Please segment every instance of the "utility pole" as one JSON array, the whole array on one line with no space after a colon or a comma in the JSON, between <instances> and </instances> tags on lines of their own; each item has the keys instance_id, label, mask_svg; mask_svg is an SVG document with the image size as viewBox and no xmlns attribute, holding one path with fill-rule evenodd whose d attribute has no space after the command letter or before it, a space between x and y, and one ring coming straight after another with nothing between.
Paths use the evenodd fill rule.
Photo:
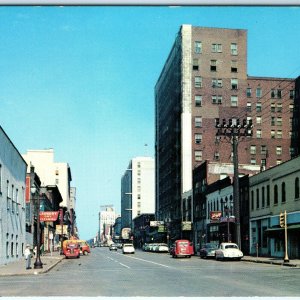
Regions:
<instances>
[{"instance_id":1,"label":"utility pole","mask_svg":"<svg viewBox=\"0 0 300 300\"><path fill-rule=\"evenodd\" d=\"M233 184L233 194L234 208L234 212L236 223L236 242L239 247L241 247L241 240L240 217L239 182L238 155L238 149L239 139L243 137L249 137L253 135L252 129L253 127L251 118L248 122L245 118L240 125L240 119L236 118L229 119L227 124L226 119L223 119L221 124L219 118L214 121L216 121L216 128L218 129L216 135L221 136L229 137L232 144L233 160L234 171Z\"/></svg>"}]
</instances>

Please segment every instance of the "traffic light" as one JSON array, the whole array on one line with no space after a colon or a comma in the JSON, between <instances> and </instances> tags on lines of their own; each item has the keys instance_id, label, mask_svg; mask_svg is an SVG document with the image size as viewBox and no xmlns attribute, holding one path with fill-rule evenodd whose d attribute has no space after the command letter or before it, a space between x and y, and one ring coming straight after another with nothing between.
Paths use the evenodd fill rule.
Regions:
<instances>
[{"instance_id":1,"label":"traffic light","mask_svg":"<svg viewBox=\"0 0 300 300\"><path fill-rule=\"evenodd\" d=\"M280 227L285 227L285 214L284 213L280 213L279 220Z\"/></svg>"}]
</instances>

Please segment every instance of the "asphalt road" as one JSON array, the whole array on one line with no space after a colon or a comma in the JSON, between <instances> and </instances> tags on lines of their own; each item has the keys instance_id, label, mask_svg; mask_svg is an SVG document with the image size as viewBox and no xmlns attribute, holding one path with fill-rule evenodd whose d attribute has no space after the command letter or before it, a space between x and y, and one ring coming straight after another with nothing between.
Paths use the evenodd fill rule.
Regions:
<instances>
[{"instance_id":1,"label":"asphalt road","mask_svg":"<svg viewBox=\"0 0 300 300\"><path fill-rule=\"evenodd\" d=\"M293 268L275 265L258 264L240 261L216 261L212 259L202 259L198 257L173 259L169 254L148 253L137 250L135 254L123 255L120 250L111 253L108 248L94 248L89 256L84 256L79 259L72 259L64 260L48 273L37 275L1 277L0 286L0 296L8 297L29 296L73 296L88 297L93 296L112 297L132 297L136 296L149 297L239 297L257 296L264 297L281 297L300 296L300 268Z\"/></svg>"}]
</instances>

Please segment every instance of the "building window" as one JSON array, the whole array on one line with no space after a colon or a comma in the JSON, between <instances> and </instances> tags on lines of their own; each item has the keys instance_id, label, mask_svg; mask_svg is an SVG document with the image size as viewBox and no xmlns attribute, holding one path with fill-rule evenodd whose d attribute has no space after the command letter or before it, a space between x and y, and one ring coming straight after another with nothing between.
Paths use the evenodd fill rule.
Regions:
<instances>
[{"instance_id":1,"label":"building window","mask_svg":"<svg viewBox=\"0 0 300 300\"><path fill-rule=\"evenodd\" d=\"M198 76L195 76L195 87L197 88L201 88L202 86L202 77Z\"/></svg>"},{"instance_id":2,"label":"building window","mask_svg":"<svg viewBox=\"0 0 300 300\"><path fill-rule=\"evenodd\" d=\"M286 191L285 182L282 182L281 187L281 194L282 198L281 196L282 203L285 203L286 201Z\"/></svg>"},{"instance_id":3,"label":"building window","mask_svg":"<svg viewBox=\"0 0 300 300\"><path fill-rule=\"evenodd\" d=\"M295 105L291 104L289 106L289 111L292 112L294 111L294 106Z\"/></svg>"},{"instance_id":4,"label":"building window","mask_svg":"<svg viewBox=\"0 0 300 300\"><path fill-rule=\"evenodd\" d=\"M290 147L289 150L290 155L291 157L295 156L296 152L294 147Z\"/></svg>"},{"instance_id":5,"label":"building window","mask_svg":"<svg viewBox=\"0 0 300 300\"><path fill-rule=\"evenodd\" d=\"M256 159L255 158L251 158L250 161L251 166L252 165L256 165Z\"/></svg>"},{"instance_id":6,"label":"building window","mask_svg":"<svg viewBox=\"0 0 300 300\"><path fill-rule=\"evenodd\" d=\"M216 70L217 72L217 61L215 60L211 60L210 63L210 70L215 72Z\"/></svg>"},{"instance_id":7,"label":"building window","mask_svg":"<svg viewBox=\"0 0 300 300\"><path fill-rule=\"evenodd\" d=\"M275 117L272 116L271 119L271 126L275 126Z\"/></svg>"},{"instance_id":8,"label":"building window","mask_svg":"<svg viewBox=\"0 0 300 300\"><path fill-rule=\"evenodd\" d=\"M276 184L274 187L274 205L278 205L278 187Z\"/></svg>"},{"instance_id":9,"label":"building window","mask_svg":"<svg viewBox=\"0 0 300 300\"><path fill-rule=\"evenodd\" d=\"M195 41L195 45L194 43L195 49L195 53L198 54L202 53L202 42L200 41Z\"/></svg>"},{"instance_id":10,"label":"building window","mask_svg":"<svg viewBox=\"0 0 300 300\"><path fill-rule=\"evenodd\" d=\"M277 165L279 165L283 162L282 161L281 159L277 159L276 162Z\"/></svg>"},{"instance_id":11,"label":"building window","mask_svg":"<svg viewBox=\"0 0 300 300\"><path fill-rule=\"evenodd\" d=\"M200 144L202 141L202 134L195 134L195 142L196 144Z\"/></svg>"},{"instance_id":12,"label":"building window","mask_svg":"<svg viewBox=\"0 0 300 300\"><path fill-rule=\"evenodd\" d=\"M218 95L213 95L212 98L212 103L215 104L222 104L222 96Z\"/></svg>"},{"instance_id":13,"label":"building window","mask_svg":"<svg viewBox=\"0 0 300 300\"><path fill-rule=\"evenodd\" d=\"M250 102L247 102L247 111L250 112L251 112L252 108L250 107L252 106Z\"/></svg>"},{"instance_id":14,"label":"building window","mask_svg":"<svg viewBox=\"0 0 300 300\"><path fill-rule=\"evenodd\" d=\"M231 72L233 73L237 73L238 72L237 61L231 61Z\"/></svg>"},{"instance_id":15,"label":"building window","mask_svg":"<svg viewBox=\"0 0 300 300\"><path fill-rule=\"evenodd\" d=\"M219 152L216 151L214 154L214 159L218 161L220 159L220 155Z\"/></svg>"},{"instance_id":16,"label":"building window","mask_svg":"<svg viewBox=\"0 0 300 300\"><path fill-rule=\"evenodd\" d=\"M296 177L295 182L295 199L298 199L299 197L300 192L299 181L299 177Z\"/></svg>"},{"instance_id":17,"label":"building window","mask_svg":"<svg viewBox=\"0 0 300 300\"><path fill-rule=\"evenodd\" d=\"M264 171L266 167L266 159L261 159L261 166Z\"/></svg>"},{"instance_id":18,"label":"building window","mask_svg":"<svg viewBox=\"0 0 300 300\"><path fill-rule=\"evenodd\" d=\"M195 150L195 161L202 161L202 151L197 150L196 152Z\"/></svg>"},{"instance_id":19,"label":"building window","mask_svg":"<svg viewBox=\"0 0 300 300\"><path fill-rule=\"evenodd\" d=\"M277 89L272 89L271 92L271 98L276 98L280 99L282 95L281 90Z\"/></svg>"},{"instance_id":20,"label":"building window","mask_svg":"<svg viewBox=\"0 0 300 300\"><path fill-rule=\"evenodd\" d=\"M193 70L199 70L199 68L198 59L193 59Z\"/></svg>"},{"instance_id":21,"label":"building window","mask_svg":"<svg viewBox=\"0 0 300 300\"><path fill-rule=\"evenodd\" d=\"M256 153L256 146L255 145L251 145L250 148L250 154L255 155Z\"/></svg>"},{"instance_id":22,"label":"building window","mask_svg":"<svg viewBox=\"0 0 300 300\"><path fill-rule=\"evenodd\" d=\"M262 155L266 155L267 153L267 146L265 145L261 145L261 153Z\"/></svg>"},{"instance_id":23,"label":"building window","mask_svg":"<svg viewBox=\"0 0 300 300\"><path fill-rule=\"evenodd\" d=\"M254 210L254 192L252 189L251 194L251 210Z\"/></svg>"},{"instance_id":24,"label":"building window","mask_svg":"<svg viewBox=\"0 0 300 300\"><path fill-rule=\"evenodd\" d=\"M257 98L261 98L262 96L262 90L260 87L256 89L256 96Z\"/></svg>"},{"instance_id":25,"label":"building window","mask_svg":"<svg viewBox=\"0 0 300 300\"><path fill-rule=\"evenodd\" d=\"M261 112L262 111L262 107L261 103L257 103L256 106L256 112Z\"/></svg>"},{"instance_id":26,"label":"building window","mask_svg":"<svg viewBox=\"0 0 300 300\"><path fill-rule=\"evenodd\" d=\"M202 127L202 117L195 117L195 127L198 128Z\"/></svg>"},{"instance_id":27,"label":"building window","mask_svg":"<svg viewBox=\"0 0 300 300\"><path fill-rule=\"evenodd\" d=\"M281 139L282 137L282 130L278 130L277 133L277 137L276 135L277 139Z\"/></svg>"},{"instance_id":28,"label":"building window","mask_svg":"<svg viewBox=\"0 0 300 300\"><path fill-rule=\"evenodd\" d=\"M271 103L271 112L273 112L274 114L275 110L275 103Z\"/></svg>"},{"instance_id":29,"label":"building window","mask_svg":"<svg viewBox=\"0 0 300 300\"><path fill-rule=\"evenodd\" d=\"M256 138L262 138L262 130L261 129L257 129L256 132Z\"/></svg>"},{"instance_id":30,"label":"building window","mask_svg":"<svg viewBox=\"0 0 300 300\"><path fill-rule=\"evenodd\" d=\"M231 43L231 55L237 55L238 53L238 48L236 43Z\"/></svg>"},{"instance_id":31,"label":"building window","mask_svg":"<svg viewBox=\"0 0 300 300\"><path fill-rule=\"evenodd\" d=\"M215 88L221 88L222 86L222 79L218 79L214 78L212 80L212 87Z\"/></svg>"},{"instance_id":32,"label":"building window","mask_svg":"<svg viewBox=\"0 0 300 300\"><path fill-rule=\"evenodd\" d=\"M276 146L276 155L282 155L282 146Z\"/></svg>"},{"instance_id":33,"label":"building window","mask_svg":"<svg viewBox=\"0 0 300 300\"><path fill-rule=\"evenodd\" d=\"M260 205L258 204L260 204L259 193L259 189L256 189L256 209L259 209Z\"/></svg>"},{"instance_id":34,"label":"building window","mask_svg":"<svg viewBox=\"0 0 300 300\"><path fill-rule=\"evenodd\" d=\"M261 124L262 123L262 119L261 116L257 116L256 118L256 122L257 124Z\"/></svg>"},{"instance_id":35,"label":"building window","mask_svg":"<svg viewBox=\"0 0 300 300\"><path fill-rule=\"evenodd\" d=\"M271 139L274 139L275 137L275 130L271 130Z\"/></svg>"},{"instance_id":36,"label":"building window","mask_svg":"<svg viewBox=\"0 0 300 300\"><path fill-rule=\"evenodd\" d=\"M251 88L247 88L246 93L246 95L248 98L251 97Z\"/></svg>"},{"instance_id":37,"label":"building window","mask_svg":"<svg viewBox=\"0 0 300 300\"><path fill-rule=\"evenodd\" d=\"M238 79L234 78L235 79L231 79L231 89L233 90L237 90L238 88Z\"/></svg>"},{"instance_id":38,"label":"building window","mask_svg":"<svg viewBox=\"0 0 300 300\"><path fill-rule=\"evenodd\" d=\"M231 96L231 107L237 107L238 105L238 96Z\"/></svg>"},{"instance_id":39,"label":"building window","mask_svg":"<svg viewBox=\"0 0 300 300\"><path fill-rule=\"evenodd\" d=\"M222 44L212 44L212 52L215 53L221 53L222 51Z\"/></svg>"},{"instance_id":40,"label":"building window","mask_svg":"<svg viewBox=\"0 0 300 300\"><path fill-rule=\"evenodd\" d=\"M277 105L277 112L282 112L282 104L280 103L278 104Z\"/></svg>"},{"instance_id":41,"label":"building window","mask_svg":"<svg viewBox=\"0 0 300 300\"><path fill-rule=\"evenodd\" d=\"M195 106L197 107L201 107L202 105L202 96L200 95L195 95Z\"/></svg>"},{"instance_id":42,"label":"building window","mask_svg":"<svg viewBox=\"0 0 300 300\"><path fill-rule=\"evenodd\" d=\"M294 99L295 95L295 90L290 90L289 97L290 99Z\"/></svg>"}]
</instances>

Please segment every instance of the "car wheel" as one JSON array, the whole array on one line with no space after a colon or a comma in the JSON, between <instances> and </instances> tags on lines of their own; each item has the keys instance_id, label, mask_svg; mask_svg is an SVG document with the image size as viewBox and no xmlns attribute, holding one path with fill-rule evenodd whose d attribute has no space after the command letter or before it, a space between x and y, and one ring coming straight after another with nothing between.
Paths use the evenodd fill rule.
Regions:
<instances>
[{"instance_id":1,"label":"car wheel","mask_svg":"<svg viewBox=\"0 0 300 300\"><path fill-rule=\"evenodd\" d=\"M85 251L84 250L83 255L88 255L88 253L89 252Z\"/></svg>"}]
</instances>

